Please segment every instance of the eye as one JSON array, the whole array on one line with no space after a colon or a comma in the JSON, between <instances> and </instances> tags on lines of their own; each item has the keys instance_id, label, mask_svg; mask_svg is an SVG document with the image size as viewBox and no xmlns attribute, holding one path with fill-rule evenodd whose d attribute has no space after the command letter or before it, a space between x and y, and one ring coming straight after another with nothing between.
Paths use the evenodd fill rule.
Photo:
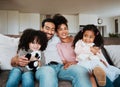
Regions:
<instances>
[{"instance_id":1,"label":"eye","mask_svg":"<svg viewBox=\"0 0 120 87\"><path fill-rule=\"evenodd\" d=\"M45 26L45 29L49 30L49 27L47 26Z\"/></svg>"},{"instance_id":2,"label":"eye","mask_svg":"<svg viewBox=\"0 0 120 87\"><path fill-rule=\"evenodd\" d=\"M67 26L65 29L64 27L64 30L68 30Z\"/></svg>"},{"instance_id":3,"label":"eye","mask_svg":"<svg viewBox=\"0 0 120 87\"><path fill-rule=\"evenodd\" d=\"M55 31L55 29L53 28L50 30Z\"/></svg>"}]
</instances>

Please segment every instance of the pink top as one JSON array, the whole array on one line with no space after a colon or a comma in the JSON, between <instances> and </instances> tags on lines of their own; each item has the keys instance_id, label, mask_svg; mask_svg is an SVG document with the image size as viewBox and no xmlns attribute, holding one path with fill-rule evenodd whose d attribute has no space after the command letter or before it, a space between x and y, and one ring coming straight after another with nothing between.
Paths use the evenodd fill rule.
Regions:
<instances>
[{"instance_id":1,"label":"pink top","mask_svg":"<svg viewBox=\"0 0 120 87\"><path fill-rule=\"evenodd\" d=\"M57 46L58 52L60 56L61 60L65 60L71 62L77 61L76 60L76 58L74 50L72 46L72 42L68 43L58 43Z\"/></svg>"}]
</instances>

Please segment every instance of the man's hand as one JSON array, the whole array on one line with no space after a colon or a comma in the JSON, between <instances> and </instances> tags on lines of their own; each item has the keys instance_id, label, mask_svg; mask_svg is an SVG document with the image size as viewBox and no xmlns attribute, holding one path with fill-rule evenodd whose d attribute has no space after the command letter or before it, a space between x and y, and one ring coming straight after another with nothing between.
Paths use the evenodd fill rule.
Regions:
<instances>
[{"instance_id":1,"label":"man's hand","mask_svg":"<svg viewBox=\"0 0 120 87\"><path fill-rule=\"evenodd\" d=\"M20 56L20 57L19 59L17 54L16 56L12 58L11 63L12 66L25 66L31 61L29 61L27 60L29 59L24 56Z\"/></svg>"},{"instance_id":2,"label":"man's hand","mask_svg":"<svg viewBox=\"0 0 120 87\"><path fill-rule=\"evenodd\" d=\"M27 64L31 61L27 60L29 59L24 56L19 56L21 57L16 60L18 61L16 61L19 66L24 66L29 65Z\"/></svg>"},{"instance_id":3,"label":"man's hand","mask_svg":"<svg viewBox=\"0 0 120 87\"><path fill-rule=\"evenodd\" d=\"M100 60L107 68L107 63L101 59Z\"/></svg>"}]
</instances>

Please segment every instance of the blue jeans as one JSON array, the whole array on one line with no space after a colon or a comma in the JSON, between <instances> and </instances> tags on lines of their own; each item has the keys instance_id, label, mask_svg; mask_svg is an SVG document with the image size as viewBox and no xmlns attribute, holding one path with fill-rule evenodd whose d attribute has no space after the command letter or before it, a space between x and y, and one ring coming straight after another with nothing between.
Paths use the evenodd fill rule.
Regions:
<instances>
[{"instance_id":1,"label":"blue jeans","mask_svg":"<svg viewBox=\"0 0 120 87\"><path fill-rule=\"evenodd\" d=\"M22 71L18 68L14 67L16 68L13 68L10 72L10 74L8 80L6 84L6 87L18 87L18 86L20 82L21 80L22 82L22 87L34 87L34 76L33 72L30 72L32 71L22 73Z\"/></svg>"},{"instance_id":2,"label":"blue jeans","mask_svg":"<svg viewBox=\"0 0 120 87\"><path fill-rule=\"evenodd\" d=\"M79 65L72 65L70 66L66 69L65 69L62 67L58 75L59 78L63 80L67 80L72 81L72 87L92 87L90 80L88 71L86 71L88 70L83 67Z\"/></svg>"},{"instance_id":3,"label":"blue jeans","mask_svg":"<svg viewBox=\"0 0 120 87\"><path fill-rule=\"evenodd\" d=\"M72 81L73 87L92 87L90 81L88 73L88 71L84 68L80 66L75 65L71 66L67 69L65 70L63 69L63 65L59 64L57 65L51 65L43 66L36 71L36 78L39 82L39 86L42 87L58 87L58 78L63 80L67 80Z\"/></svg>"},{"instance_id":4,"label":"blue jeans","mask_svg":"<svg viewBox=\"0 0 120 87\"><path fill-rule=\"evenodd\" d=\"M120 85L120 74L119 77L116 79L115 80L113 83L114 85L114 87L119 87Z\"/></svg>"},{"instance_id":5,"label":"blue jeans","mask_svg":"<svg viewBox=\"0 0 120 87\"><path fill-rule=\"evenodd\" d=\"M116 79L115 80L113 83L107 76L106 79L106 86L103 87L119 87L120 85L120 76Z\"/></svg>"},{"instance_id":6,"label":"blue jeans","mask_svg":"<svg viewBox=\"0 0 120 87\"><path fill-rule=\"evenodd\" d=\"M106 86L103 87L114 87L113 83L107 76L106 79Z\"/></svg>"}]
</instances>

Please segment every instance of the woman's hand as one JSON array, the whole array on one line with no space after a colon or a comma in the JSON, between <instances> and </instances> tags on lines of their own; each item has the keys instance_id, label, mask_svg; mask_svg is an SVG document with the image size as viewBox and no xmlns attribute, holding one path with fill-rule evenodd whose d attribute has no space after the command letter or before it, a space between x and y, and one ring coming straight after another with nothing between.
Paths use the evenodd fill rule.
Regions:
<instances>
[{"instance_id":1,"label":"woman's hand","mask_svg":"<svg viewBox=\"0 0 120 87\"><path fill-rule=\"evenodd\" d=\"M78 62L66 62L64 65L64 69L66 69L70 66L76 64Z\"/></svg>"}]
</instances>

